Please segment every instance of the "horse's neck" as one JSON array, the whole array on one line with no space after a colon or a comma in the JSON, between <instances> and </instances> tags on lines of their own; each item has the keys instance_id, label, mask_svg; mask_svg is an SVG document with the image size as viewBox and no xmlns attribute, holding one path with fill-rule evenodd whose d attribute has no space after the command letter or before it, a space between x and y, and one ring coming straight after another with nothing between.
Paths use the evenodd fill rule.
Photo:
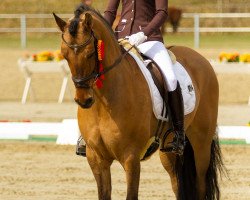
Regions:
<instances>
[{"instance_id":1,"label":"horse's neck","mask_svg":"<svg viewBox=\"0 0 250 200\"><path fill-rule=\"evenodd\" d=\"M126 58L123 58L122 61L104 75L103 88L99 90L103 97L110 107L118 106L123 107L128 103L136 101L135 100L135 93L141 91L135 91L137 82L136 71L138 68L135 66L131 66L131 65L127 60ZM117 54L117 51L114 51L112 46L111 46L107 49L109 49L105 54L105 58L103 63L104 65L104 69L107 68L113 64L121 55L121 53Z\"/></svg>"},{"instance_id":2,"label":"horse's neck","mask_svg":"<svg viewBox=\"0 0 250 200\"><path fill-rule=\"evenodd\" d=\"M104 66L111 66L115 61L121 54L120 48L118 43L115 37L105 25L97 19L96 20L93 29L99 40L99 37L102 41L103 40L105 48L104 49L104 54L105 56L103 61L102 62Z\"/></svg>"},{"instance_id":3,"label":"horse's neck","mask_svg":"<svg viewBox=\"0 0 250 200\"><path fill-rule=\"evenodd\" d=\"M119 100L126 98L129 98L129 93L131 93L130 89L133 89L134 82L130 81L136 78L129 69L132 67L128 63L124 58L120 63L111 70L105 74L105 78L103 84L103 90L102 88L103 93L102 93L105 98L106 99L107 99L111 107L112 103L120 104L125 103L125 102ZM110 64L112 64L118 59L120 55L112 56L112 53L107 53L107 56L110 57L107 62L108 64L103 66L105 67L103 68L110 66Z\"/></svg>"},{"instance_id":4,"label":"horse's neck","mask_svg":"<svg viewBox=\"0 0 250 200\"><path fill-rule=\"evenodd\" d=\"M134 62L129 62L127 58L123 58L121 62L112 69L105 74L105 78L103 82L103 88L98 91L104 101L100 101L100 103L106 102L110 107L115 107L119 106L124 107L133 102L136 104L138 100L138 95L141 96L146 90L145 88L147 87L146 82L143 78L143 76L139 69ZM113 35L111 35L110 30L104 29L99 32L100 37L102 38L104 42L105 48L103 64L104 68L107 68L113 64L122 54L120 47L117 41ZM101 23L100 26L104 26Z\"/></svg>"}]
</instances>

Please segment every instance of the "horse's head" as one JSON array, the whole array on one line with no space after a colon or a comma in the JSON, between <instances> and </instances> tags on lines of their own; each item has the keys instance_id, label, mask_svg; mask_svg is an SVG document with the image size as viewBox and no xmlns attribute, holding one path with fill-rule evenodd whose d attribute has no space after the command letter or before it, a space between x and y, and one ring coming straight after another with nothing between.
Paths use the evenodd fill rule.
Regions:
<instances>
[{"instance_id":1,"label":"horse's head","mask_svg":"<svg viewBox=\"0 0 250 200\"><path fill-rule=\"evenodd\" d=\"M72 75L72 79L74 83L76 89L75 100L82 108L90 108L94 102L93 93L93 85L95 81L98 71L97 48L96 46L97 40L92 30L93 22L92 14L79 12L75 11L75 17L70 19L66 22L54 14L55 20L62 33L62 37L61 50L62 54L67 61Z\"/></svg>"}]
</instances>

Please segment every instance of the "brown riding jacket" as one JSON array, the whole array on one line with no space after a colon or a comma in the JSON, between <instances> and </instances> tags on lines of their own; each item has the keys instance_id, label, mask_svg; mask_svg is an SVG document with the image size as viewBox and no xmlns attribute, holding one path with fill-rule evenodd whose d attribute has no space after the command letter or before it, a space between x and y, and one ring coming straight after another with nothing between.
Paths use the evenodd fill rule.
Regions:
<instances>
[{"instance_id":1,"label":"brown riding jacket","mask_svg":"<svg viewBox=\"0 0 250 200\"><path fill-rule=\"evenodd\" d=\"M166 20L168 15L168 0L110 0L109 1L108 5L104 13L105 18L111 26L116 18L117 11L120 1L122 1L122 7L121 18L115 30L118 39L128 36L141 31L148 37L147 41L157 41L164 42L161 33L160 28Z\"/></svg>"}]
</instances>

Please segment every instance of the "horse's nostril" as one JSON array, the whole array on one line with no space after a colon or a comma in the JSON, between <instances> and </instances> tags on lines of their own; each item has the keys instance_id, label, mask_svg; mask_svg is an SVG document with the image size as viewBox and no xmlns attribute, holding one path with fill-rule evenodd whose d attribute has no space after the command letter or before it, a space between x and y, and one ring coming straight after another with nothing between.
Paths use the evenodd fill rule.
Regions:
<instances>
[{"instance_id":1,"label":"horse's nostril","mask_svg":"<svg viewBox=\"0 0 250 200\"><path fill-rule=\"evenodd\" d=\"M90 98L89 98L85 101L85 105L88 106L88 105L92 105L92 104L94 100L91 96Z\"/></svg>"},{"instance_id":2,"label":"horse's nostril","mask_svg":"<svg viewBox=\"0 0 250 200\"><path fill-rule=\"evenodd\" d=\"M89 108L93 105L94 101L94 98L91 97L86 100L84 101L86 102L81 103L79 99L75 99L75 102L83 108Z\"/></svg>"}]
</instances>

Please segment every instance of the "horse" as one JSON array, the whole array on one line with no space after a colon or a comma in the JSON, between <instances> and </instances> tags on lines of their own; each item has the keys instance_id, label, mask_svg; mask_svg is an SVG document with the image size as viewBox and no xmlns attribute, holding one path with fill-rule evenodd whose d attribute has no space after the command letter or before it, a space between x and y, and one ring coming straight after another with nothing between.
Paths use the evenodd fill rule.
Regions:
<instances>
[{"instance_id":1,"label":"horse","mask_svg":"<svg viewBox=\"0 0 250 200\"><path fill-rule=\"evenodd\" d=\"M165 28L166 30L167 23L170 23L173 29L173 33L176 33L178 29L180 22L180 21L182 17L182 11L183 13L182 9L174 7L169 7L168 10L168 17L166 22L165 22L161 28L162 34L166 33L165 32Z\"/></svg>"},{"instance_id":2,"label":"horse","mask_svg":"<svg viewBox=\"0 0 250 200\"><path fill-rule=\"evenodd\" d=\"M77 116L80 132L86 143L86 149L87 159L96 181L98 190L98 198L104 200L111 200L111 176L110 167L113 161L117 160L122 166L126 174L127 192L126 200L137 200L140 178L141 155L150 139L154 136L158 121L153 113L149 89L144 77L137 64L127 52L123 52L110 25L106 21L100 13L86 5L82 4L75 11L75 16L66 22L54 13L55 20L62 33L61 51L69 66L76 91L75 100L78 105L78 111ZM189 48L180 46L174 46L170 49L175 55L177 59L186 69L192 79L196 95L196 104L193 112L185 116L186 147L182 156L171 153L159 151L161 163L170 176L173 191L178 199L184 200L206 199L213 200L221 198L218 181L218 171L223 165L220 148L216 131L218 107L218 82L214 71L209 62L197 52ZM102 81L101 87L96 86L96 81ZM170 126L167 122L164 126L166 130ZM171 135L164 141L169 143ZM99 40L103 45L99 49ZM101 71L100 63L103 67Z\"/></svg>"},{"instance_id":3,"label":"horse","mask_svg":"<svg viewBox=\"0 0 250 200\"><path fill-rule=\"evenodd\" d=\"M182 9L174 7L168 7L168 17L164 24L162 25L161 30L162 34L164 34L168 23L170 23L172 27L173 31L173 33L176 33L178 29L180 22L180 21L182 17ZM114 31L117 26L121 18L121 16L122 15L118 14L117 15L114 22L112 26L112 27Z\"/></svg>"},{"instance_id":4,"label":"horse","mask_svg":"<svg viewBox=\"0 0 250 200\"><path fill-rule=\"evenodd\" d=\"M89 6L91 6L93 2L91 1L93 0L81 0L81 2Z\"/></svg>"}]
</instances>

